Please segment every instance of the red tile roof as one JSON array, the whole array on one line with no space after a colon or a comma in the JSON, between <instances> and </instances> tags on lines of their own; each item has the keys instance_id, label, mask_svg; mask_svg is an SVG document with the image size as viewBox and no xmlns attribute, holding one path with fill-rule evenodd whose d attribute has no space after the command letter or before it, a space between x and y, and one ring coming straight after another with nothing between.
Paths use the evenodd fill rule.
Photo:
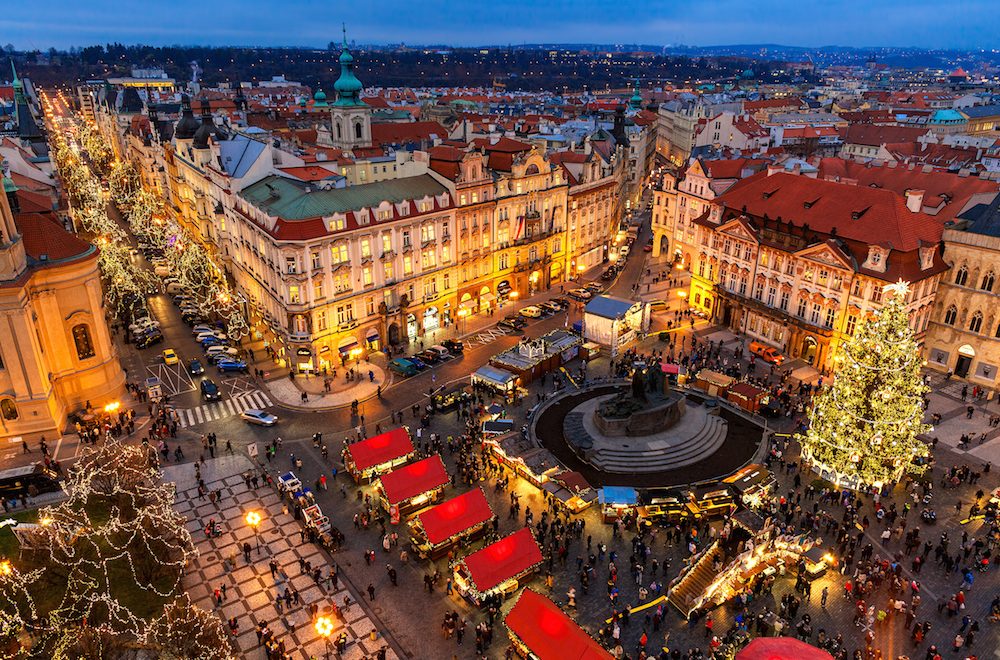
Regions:
<instances>
[{"instance_id":1,"label":"red tile roof","mask_svg":"<svg viewBox=\"0 0 1000 660\"><path fill-rule=\"evenodd\" d=\"M857 144L869 146L878 146L891 143L913 142L928 132L927 128L896 126L888 126L865 124L857 124L848 127L843 141L848 144Z\"/></svg>"},{"instance_id":2,"label":"red tile roof","mask_svg":"<svg viewBox=\"0 0 1000 660\"><path fill-rule=\"evenodd\" d=\"M21 213L16 216L16 223L21 233L25 251L30 258L41 262L43 258L48 262L67 261L97 253L94 246L66 230L49 215L40 213Z\"/></svg>"},{"instance_id":3,"label":"red tile roof","mask_svg":"<svg viewBox=\"0 0 1000 660\"><path fill-rule=\"evenodd\" d=\"M405 122L375 123L371 125L372 139L374 145L387 145L413 143L430 140L434 136L441 138L447 137L447 130L436 121L419 121L415 122Z\"/></svg>"},{"instance_id":4,"label":"red tile roof","mask_svg":"<svg viewBox=\"0 0 1000 660\"><path fill-rule=\"evenodd\" d=\"M933 216L909 211L903 198L889 190L853 186L791 174L777 173L770 176L761 173L728 190L717 200L729 209L760 217L766 216L801 227L806 224L815 232L858 241L871 245L888 243L896 250L909 251L917 249L923 243L937 244L944 228Z\"/></svg>"},{"instance_id":5,"label":"red tile roof","mask_svg":"<svg viewBox=\"0 0 1000 660\"><path fill-rule=\"evenodd\" d=\"M338 176L338 173L319 166L301 166L295 167L278 168L280 172L303 181L320 181Z\"/></svg>"},{"instance_id":6,"label":"red tile roof","mask_svg":"<svg viewBox=\"0 0 1000 660\"><path fill-rule=\"evenodd\" d=\"M765 99L753 101L744 101L744 109L748 112L754 112L758 110L773 108L800 107L801 103L800 99L792 97L780 98Z\"/></svg>"},{"instance_id":7,"label":"red tile roof","mask_svg":"<svg viewBox=\"0 0 1000 660\"><path fill-rule=\"evenodd\" d=\"M473 147L484 149L488 152L499 152L513 154L528 151L533 147L529 144L501 136L496 142L491 142L491 138L477 138L472 141Z\"/></svg>"}]
</instances>

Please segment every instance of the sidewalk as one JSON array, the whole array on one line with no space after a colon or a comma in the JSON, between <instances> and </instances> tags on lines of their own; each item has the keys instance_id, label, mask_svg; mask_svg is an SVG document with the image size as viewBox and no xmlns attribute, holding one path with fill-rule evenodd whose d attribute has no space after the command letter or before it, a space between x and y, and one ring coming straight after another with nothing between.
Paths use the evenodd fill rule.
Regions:
<instances>
[{"instance_id":1,"label":"sidewalk","mask_svg":"<svg viewBox=\"0 0 1000 660\"><path fill-rule=\"evenodd\" d=\"M232 641L239 657L250 657L263 651L255 632L257 624L264 624L273 632L273 640L283 642L293 658L323 657L330 650L316 631L308 610L309 604L317 604L320 614L331 617L335 626L330 638L331 642L346 631L349 641L342 658L357 660L374 657L379 650L387 646L386 658L393 659L400 657L387 642L361 603L360 595L351 591L342 578L334 589L326 580L319 583L299 569L303 560L323 569L324 577L335 564L316 544L298 542L301 524L283 511L279 494L267 486L248 490L240 473L253 467L248 458L240 455L219 457L205 462L202 473L208 489L222 491L221 504L212 504L209 499L198 500L193 464L164 467L164 481L174 481L177 493L175 509L188 518L187 528L193 535L199 555L189 566L182 583L193 603L218 615L224 623L234 616L239 624L239 633ZM244 521L244 516L250 509L262 513L258 549L252 550L250 563L245 561L241 547L245 541L254 547L257 543L253 532ZM276 596L290 588L299 593L301 604L275 609ZM207 539L202 529L211 517L221 524L222 536ZM222 606L217 605L213 593L225 585L226 591ZM273 558L286 575L271 573L267 564ZM337 604L342 616L334 616L331 604ZM344 608L348 596L353 604Z\"/></svg>"},{"instance_id":2,"label":"sidewalk","mask_svg":"<svg viewBox=\"0 0 1000 660\"><path fill-rule=\"evenodd\" d=\"M384 392L392 383L391 374L374 362L368 361L355 366L355 371L361 375L361 379L346 380L344 369L339 369L337 377L317 375L297 374L293 380L285 375L262 383L263 388L269 392L273 399L280 401L282 405L289 408L314 411L338 408L348 406L355 400L361 402L376 396L380 386ZM325 391L324 381L331 380L331 391ZM307 400L302 399L303 392L307 395ZM369 371L374 375L374 381L369 376Z\"/></svg>"}]
</instances>

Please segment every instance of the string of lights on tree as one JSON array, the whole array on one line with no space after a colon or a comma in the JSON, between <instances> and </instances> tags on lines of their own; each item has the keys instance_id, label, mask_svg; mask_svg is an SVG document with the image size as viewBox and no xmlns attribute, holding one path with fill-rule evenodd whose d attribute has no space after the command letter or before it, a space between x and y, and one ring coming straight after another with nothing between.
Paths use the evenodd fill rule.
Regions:
<instances>
[{"instance_id":1,"label":"string of lights on tree","mask_svg":"<svg viewBox=\"0 0 1000 660\"><path fill-rule=\"evenodd\" d=\"M804 457L841 485L853 486L895 484L905 472L920 473L925 469L924 461L917 460L928 456L928 446L917 437L930 429L922 420L924 411L923 398L927 390L920 375L921 362L920 353L909 324L909 317L905 306L908 286L904 281L885 287L886 302L872 317L862 321L853 336L841 346L834 372L834 382L817 396L809 415L809 428L798 436Z\"/></svg>"},{"instance_id":2,"label":"string of lights on tree","mask_svg":"<svg viewBox=\"0 0 1000 660\"><path fill-rule=\"evenodd\" d=\"M123 637L142 647L160 651L157 657L221 659L233 657L222 623L213 614L192 606L186 596L176 599L185 566L198 555L182 515L173 510L174 485L163 483L159 472L153 466L150 446L131 445L112 439L101 446L87 449L67 476L68 499L55 506L41 508L32 546L22 548L32 569L22 573L8 561L0 566L0 642L9 643L26 625L34 629L35 644L55 658L80 658L81 633L86 644L103 648ZM161 615L149 621L139 618L120 598L125 584L159 599L169 599ZM44 583L46 601L55 603L40 619L32 587ZM61 592L53 598L56 584Z\"/></svg>"}]
</instances>

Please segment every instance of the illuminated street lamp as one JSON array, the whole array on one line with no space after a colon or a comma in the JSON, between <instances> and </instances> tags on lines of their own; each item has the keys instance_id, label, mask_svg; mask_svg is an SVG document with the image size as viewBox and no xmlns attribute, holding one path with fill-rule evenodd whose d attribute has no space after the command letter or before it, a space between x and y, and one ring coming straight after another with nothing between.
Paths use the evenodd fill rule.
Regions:
<instances>
[{"instance_id":1,"label":"illuminated street lamp","mask_svg":"<svg viewBox=\"0 0 1000 660\"><path fill-rule=\"evenodd\" d=\"M316 631L324 640L326 648L326 657L329 658L329 651L331 644L330 637L334 630L335 625L332 619L326 616L319 616L314 625Z\"/></svg>"},{"instance_id":2,"label":"illuminated street lamp","mask_svg":"<svg viewBox=\"0 0 1000 660\"><path fill-rule=\"evenodd\" d=\"M13 572L13 566L9 560L0 561L0 576L10 576Z\"/></svg>"},{"instance_id":3,"label":"illuminated street lamp","mask_svg":"<svg viewBox=\"0 0 1000 660\"><path fill-rule=\"evenodd\" d=\"M256 511L251 511L246 514L245 519L246 523L251 527L254 533L258 557L260 554L260 547L258 529L262 519L261 514Z\"/></svg>"}]
</instances>

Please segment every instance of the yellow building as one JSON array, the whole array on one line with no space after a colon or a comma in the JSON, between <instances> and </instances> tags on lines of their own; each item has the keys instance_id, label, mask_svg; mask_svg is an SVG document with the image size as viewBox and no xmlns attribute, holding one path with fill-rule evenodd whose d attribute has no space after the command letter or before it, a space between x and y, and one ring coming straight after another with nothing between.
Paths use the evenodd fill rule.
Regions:
<instances>
[{"instance_id":1,"label":"yellow building","mask_svg":"<svg viewBox=\"0 0 1000 660\"><path fill-rule=\"evenodd\" d=\"M86 405L101 406L121 398L124 390L124 376L105 319L96 247L67 232L52 212L21 212L21 198L10 179L4 179L5 194L0 196L0 430L3 438L58 437L67 425L68 415Z\"/></svg>"},{"instance_id":2,"label":"yellow building","mask_svg":"<svg viewBox=\"0 0 1000 660\"><path fill-rule=\"evenodd\" d=\"M953 268L940 286L924 346L928 367L943 372L951 372L955 377L967 380L971 384L995 390L1000 382L998 375L1000 363L1000 284L997 280L1000 270L1000 195L991 204L974 207L961 216L956 227L945 230L943 237L945 244L945 259Z\"/></svg>"}]
</instances>

